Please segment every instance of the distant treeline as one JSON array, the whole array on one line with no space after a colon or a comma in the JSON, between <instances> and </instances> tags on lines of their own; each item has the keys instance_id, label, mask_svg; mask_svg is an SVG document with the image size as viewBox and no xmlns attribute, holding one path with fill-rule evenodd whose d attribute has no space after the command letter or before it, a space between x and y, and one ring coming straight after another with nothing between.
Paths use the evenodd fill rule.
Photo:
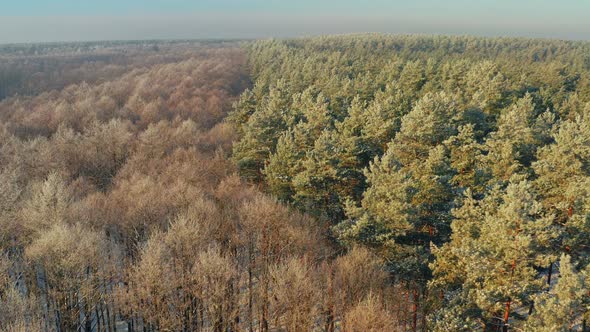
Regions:
<instances>
[{"instance_id":1,"label":"distant treeline","mask_svg":"<svg viewBox=\"0 0 590 332\"><path fill-rule=\"evenodd\" d=\"M22 95L33 95L46 91L63 88L69 85L83 82L92 83L99 83L111 80L134 68L145 67L160 63L172 63L187 59L199 54L208 49L236 45L237 41L202 40L202 41L128 41L61 43L29 44L12 44L0 45L0 100L17 94Z\"/></svg>"}]
</instances>

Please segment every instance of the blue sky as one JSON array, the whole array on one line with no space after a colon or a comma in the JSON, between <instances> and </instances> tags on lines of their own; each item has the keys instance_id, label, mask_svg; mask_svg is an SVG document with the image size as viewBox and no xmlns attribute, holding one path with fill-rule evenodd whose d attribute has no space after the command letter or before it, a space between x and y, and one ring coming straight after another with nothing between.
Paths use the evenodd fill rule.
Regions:
<instances>
[{"instance_id":1,"label":"blue sky","mask_svg":"<svg viewBox=\"0 0 590 332\"><path fill-rule=\"evenodd\" d=\"M0 43L13 42L76 40L228 37L241 37L256 38L360 32L471 34L497 36L522 36L576 39L590 39L590 1L584 0L343 0L65 0L0 0Z\"/></svg>"}]
</instances>

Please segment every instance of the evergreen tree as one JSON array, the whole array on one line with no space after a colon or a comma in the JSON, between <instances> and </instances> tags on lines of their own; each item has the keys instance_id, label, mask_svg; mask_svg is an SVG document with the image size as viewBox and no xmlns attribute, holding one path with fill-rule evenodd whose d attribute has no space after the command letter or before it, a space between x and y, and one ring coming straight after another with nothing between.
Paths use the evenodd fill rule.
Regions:
<instances>
[{"instance_id":1,"label":"evergreen tree","mask_svg":"<svg viewBox=\"0 0 590 332\"><path fill-rule=\"evenodd\" d=\"M533 168L537 176L535 183L542 196L545 209L556 215L556 224L560 229L559 237L554 244L555 252L566 251L578 262L588 265L590 252L586 245L590 239L590 231L588 227L588 223L590 212L590 167L590 123L587 117L578 117L574 120L567 120L561 123L552 136L554 143L540 149L538 155L538 161L533 164Z\"/></svg>"},{"instance_id":2,"label":"evergreen tree","mask_svg":"<svg viewBox=\"0 0 590 332\"><path fill-rule=\"evenodd\" d=\"M583 210L584 199L590 194L586 189L585 182L590 175L590 170L588 166L590 162L590 122L587 118L577 117L574 121L568 120L561 123L553 135L554 143L540 149L538 155L538 161L532 165L538 178L536 183L543 196L546 208L557 212L560 219L565 220L575 213Z\"/></svg>"},{"instance_id":3,"label":"evergreen tree","mask_svg":"<svg viewBox=\"0 0 590 332\"><path fill-rule=\"evenodd\" d=\"M274 150L281 133L288 128L288 123L293 120L292 115L289 110L291 98L289 90L284 81L279 81L275 86L271 87L268 97L264 99L261 106L249 118L247 123L245 123L243 129L245 133L244 137L234 146L233 153L233 157L242 175L246 178L252 180L262 180L262 170L267 159Z\"/></svg>"},{"instance_id":4,"label":"evergreen tree","mask_svg":"<svg viewBox=\"0 0 590 332\"><path fill-rule=\"evenodd\" d=\"M571 331L575 329L575 325L580 323L587 315L589 302L588 293L589 292L587 274L576 270L570 256L562 254L559 263L559 279L554 287L547 293L542 293L535 297L535 304L534 311L525 324L524 331L555 332L562 332Z\"/></svg>"},{"instance_id":5,"label":"evergreen tree","mask_svg":"<svg viewBox=\"0 0 590 332\"><path fill-rule=\"evenodd\" d=\"M532 296L542 289L544 282L538 275L536 267L547 267L554 256L550 250L550 244L554 237L553 216L545 214L535 195L531 183L514 178L505 190L496 189L479 203L468 195L462 208L456 210L452 226L454 231L451 241L435 252L437 259L433 265L434 277L431 287L444 286L459 292L458 297L450 297L443 306L457 305L462 317L485 324L489 324L498 317L503 317L495 323L512 324L514 308L532 304ZM446 324L443 319L440 324Z\"/></svg>"},{"instance_id":6,"label":"evergreen tree","mask_svg":"<svg viewBox=\"0 0 590 332\"><path fill-rule=\"evenodd\" d=\"M450 183L452 175L446 149L440 144L456 131L455 126L444 119L452 118L457 112L450 97L442 93L434 95L427 95L417 103L413 110L403 118L400 131L389 145L386 154L381 158L377 158L365 174L369 185L364 194L360 209L349 203L347 209L348 220L335 229L342 239L353 240L378 246L390 260L394 270L404 276L423 281L429 274L427 264L430 257L430 242L440 243L448 236L449 224L449 212L452 205L453 195Z\"/></svg>"},{"instance_id":7,"label":"evergreen tree","mask_svg":"<svg viewBox=\"0 0 590 332\"><path fill-rule=\"evenodd\" d=\"M428 156L430 149L442 143L457 132L456 123L460 114L454 101L452 96L442 92L435 94L428 94L418 101L410 113L403 117L400 131L389 146L388 153L392 153L402 165L407 166L423 162Z\"/></svg>"},{"instance_id":8,"label":"evergreen tree","mask_svg":"<svg viewBox=\"0 0 590 332\"><path fill-rule=\"evenodd\" d=\"M487 165L490 169L493 175L494 181L508 181L513 174L520 174L524 176L529 176L527 168L534 159L536 138L533 128L533 124L536 116L535 106L531 95L527 94L525 97L519 100L507 110L499 116L498 125L498 130L492 133L486 142L486 149L489 151L485 159Z\"/></svg>"},{"instance_id":9,"label":"evergreen tree","mask_svg":"<svg viewBox=\"0 0 590 332\"><path fill-rule=\"evenodd\" d=\"M464 126L459 127L457 135L451 137L443 143L450 150L450 164L455 173L451 180L452 185L461 188L470 188L474 193L483 194L485 191L485 186L490 177L487 170L484 166L482 161L484 150L483 145L476 141L474 130L472 123Z\"/></svg>"},{"instance_id":10,"label":"evergreen tree","mask_svg":"<svg viewBox=\"0 0 590 332\"><path fill-rule=\"evenodd\" d=\"M360 96L357 95L352 101L347 110L347 117L343 120L335 124L336 131L338 134L340 142L347 152L355 156L359 163L348 165L352 168L363 168L362 164L367 165L374 158L373 153L373 147L363 134L365 132L365 128L372 120L367 117L367 103L361 100Z\"/></svg>"},{"instance_id":11,"label":"evergreen tree","mask_svg":"<svg viewBox=\"0 0 590 332\"><path fill-rule=\"evenodd\" d=\"M403 91L407 91L413 94L417 94L425 83L426 81L425 79L424 66L422 62L418 60L414 61L410 61L405 64L399 79L400 85Z\"/></svg>"},{"instance_id":12,"label":"evergreen tree","mask_svg":"<svg viewBox=\"0 0 590 332\"><path fill-rule=\"evenodd\" d=\"M464 197L460 206L452 211L453 219L451 226L452 232L450 241L439 248L435 246L433 252L436 259L430 264L433 274L433 278L429 283L429 290L435 294L440 294L434 304L435 311L428 317L433 331L473 331L475 327L486 323L482 315L482 311L470 296L471 290L464 287L464 283L469 278L467 267L463 265L472 253L473 248L477 246L481 225L487 213L492 213L497 204L498 190L491 190L483 200L479 201L474 198L469 187L464 193Z\"/></svg>"},{"instance_id":13,"label":"evergreen tree","mask_svg":"<svg viewBox=\"0 0 590 332\"><path fill-rule=\"evenodd\" d=\"M348 220L338 225L335 229L340 238L347 242L359 242L367 245L387 248L396 246L395 237L404 235L411 230L413 209L410 203L413 192L411 185L410 177L393 158L390 154L386 154L382 159L376 158L365 174L367 178L368 187L364 194L361 208L356 207L354 202L348 201L346 211Z\"/></svg>"},{"instance_id":14,"label":"evergreen tree","mask_svg":"<svg viewBox=\"0 0 590 332\"><path fill-rule=\"evenodd\" d=\"M487 60L476 64L470 69L465 78L466 82L465 92L471 97L471 103L489 115L496 115L503 108L505 101L505 96L507 88L507 83L504 76L500 71L498 65L491 61Z\"/></svg>"},{"instance_id":15,"label":"evergreen tree","mask_svg":"<svg viewBox=\"0 0 590 332\"><path fill-rule=\"evenodd\" d=\"M292 130L288 130L278 139L276 150L270 157L264 169L265 180L269 190L274 196L283 201L289 201L295 192L293 187L292 178L302 170L302 161L305 155L306 151L302 149L296 144Z\"/></svg>"},{"instance_id":16,"label":"evergreen tree","mask_svg":"<svg viewBox=\"0 0 590 332\"><path fill-rule=\"evenodd\" d=\"M441 144L431 150L427 159L420 166L416 165L409 170L412 175L415 194L412 198L411 204L417 209L416 212L417 221L414 227L418 230L425 233L422 241L428 245L432 242L439 244L447 240L450 229L450 211L453 205L454 193L451 183L454 173L447 155L447 151Z\"/></svg>"},{"instance_id":17,"label":"evergreen tree","mask_svg":"<svg viewBox=\"0 0 590 332\"><path fill-rule=\"evenodd\" d=\"M402 117L408 113L411 108L409 99L404 93L399 84L394 83L387 85L384 91L378 91L375 96L374 100L368 106L364 115L364 124L361 133L362 138L370 150L370 156L371 160L375 156L381 156L386 150L387 144L395 135L400 130Z\"/></svg>"},{"instance_id":18,"label":"evergreen tree","mask_svg":"<svg viewBox=\"0 0 590 332\"><path fill-rule=\"evenodd\" d=\"M312 89L308 89L301 94L295 95L292 107L292 111L300 120L292 129L285 132L279 139L277 143L276 150L269 158L264 170L265 178L271 192L279 198L283 200L289 200L294 193L292 179L303 170L302 162L307 153L313 149L315 141L319 138L323 131L332 127L332 120L327 102L321 93L314 97Z\"/></svg>"},{"instance_id":19,"label":"evergreen tree","mask_svg":"<svg viewBox=\"0 0 590 332\"><path fill-rule=\"evenodd\" d=\"M325 129L332 129L333 125L333 118L329 108L329 104L325 96L321 93L315 95L313 89L309 88L302 93L295 95L293 99L292 110L293 114L299 119L294 126L294 138L300 150L307 151L313 147L314 143L320 136Z\"/></svg>"},{"instance_id":20,"label":"evergreen tree","mask_svg":"<svg viewBox=\"0 0 590 332\"><path fill-rule=\"evenodd\" d=\"M233 110L228 116L225 120L233 124L239 134L243 135L244 131L243 127L248 121L251 115L256 111L257 107L257 101L256 96L252 90L246 89L240 96L240 98L235 102L233 106Z\"/></svg>"},{"instance_id":21,"label":"evergreen tree","mask_svg":"<svg viewBox=\"0 0 590 332\"><path fill-rule=\"evenodd\" d=\"M350 195L346 189L346 183L343 182L343 176L340 156L341 148L334 132L329 130L324 130L318 139L315 141L313 149L307 153L302 163L302 171L294 176L293 181L293 186L295 190L294 202L305 210L315 215L325 217L331 220L338 220L338 217L342 215L342 200Z\"/></svg>"}]
</instances>

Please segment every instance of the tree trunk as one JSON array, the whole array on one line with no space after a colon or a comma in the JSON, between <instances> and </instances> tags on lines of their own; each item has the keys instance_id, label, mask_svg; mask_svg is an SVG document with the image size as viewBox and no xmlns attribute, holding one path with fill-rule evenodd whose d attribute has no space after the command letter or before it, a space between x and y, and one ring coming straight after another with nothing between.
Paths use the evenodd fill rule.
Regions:
<instances>
[{"instance_id":1,"label":"tree trunk","mask_svg":"<svg viewBox=\"0 0 590 332\"><path fill-rule=\"evenodd\" d=\"M100 312L99 307L100 309L100 303L98 303L95 308L95 314L96 320L97 332L101 332Z\"/></svg>"},{"instance_id":2,"label":"tree trunk","mask_svg":"<svg viewBox=\"0 0 590 332\"><path fill-rule=\"evenodd\" d=\"M92 332L92 324L91 311L86 311L85 314L85 331L88 332Z\"/></svg>"},{"instance_id":3,"label":"tree trunk","mask_svg":"<svg viewBox=\"0 0 590 332\"><path fill-rule=\"evenodd\" d=\"M403 331L407 331L408 313L408 308L410 304L410 297L409 284L406 290L406 302L404 308L403 330Z\"/></svg>"},{"instance_id":4,"label":"tree trunk","mask_svg":"<svg viewBox=\"0 0 590 332\"><path fill-rule=\"evenodd\" d=\"M36 278L38 287L41 289L41 296L43 312L44 324L45 331L49 331L49 323L51 319L50 316L50 298L49 293L47 287L46 277L43 270L42 271L39 267L36 272Z\"/></svg>"},{"instance_id":5,"label":"tree trunk","mask_svg":"<svg viewBox=\"0 0 590 332\"><path fill-rule=\"evenodd\" d=\"M262 332L268 332L269 330L268 318L269 310L268 306L269 298L269 293L268 266L269 262L268 258L268 254L267 231L265 226L262 232L262 249L263 265L264 263L263 269L262 288L263 286L262 309L261 328Z\"/></svg>"},{"instance_id":6,"label":"tree trunk","mask_svg":"<svg viewBox=\"0 0 590 332\"><path fill-rule=\"evenodd\" d=\"M510 316L510 311L511 301L510 297L506 303L506 304L504 316L504 320L503 331L506 332L508 331L508 324ZM511 279L514 275L514 273L516 266L516 262L514 259L511 264Z\"/></svg>"},{"instance_id":7,"label":"tree trunk","mask_svg":"<svg viewBox=\"0 0 590 332\"><path fill-rule=\"evenodd\" d=\"M506 332L508 331L508 324L510 316L510 312L511 300L510 298L506 303L505 311L504 316L504 320L503 331Z\"/></svg>"},{"instance_id":8,"label":"tree trunk","mask_svg":"<svg viewBox=\"0 0 590 332\"><path fill-rule=\"evenodd\" d=\"M334 306L333 299L334 293L333 295L332 274L332 268L331 265L328 269L328 281L327 279L328 285L328 309L326 318L325 331L328 332L333 332L334 330Z\"/></svg>"},{"instance_id":9,"label":"tree trunk","mask_svg":"<svg viewBox=\"0 0 590 332\"><path fill-rule=\"evenodd\" d=\"M414 289L413 292L412 314L412 331L415 332L417 331L417 321L418 303L419 299L418 298L418 293L417 289Z\"/></svg>"},{"instance_id":10,"label":"tree trunk","mask_svg":"<svg viewBox=\"0 0 590 332\"><path fill-rule=\"evenodd\" d=\"M253 275L253 271L254 257L253 253L254 249L252 239L249 246L249 252L248 275L248 309L247 313L248 317L248 328L249 332L253 332Z\"/></svg>"},{"instance_id":11,"label":"tree trunk","mask_svg":"<svg viewBox=\"0 0 590 332\"><path fill-rule=\"evenodd\" d=\"M111 329L111 322L109 306L108 302L105 301L105 307L106 317L105 326L107 331L110 331Z\"/></svg>"},{"instance_id":12,"label":"tree trunk","mask_svg":"<svg viewBox=\"0 0 590 332\"><path fill-rule=\"evenodd\" d=\"M429 313L425 310L427 310L427 306L425 305L423 305L421 309L422 310L421 325L421 330L425 332L427 332L426 327L427 329L427 316ZM428 290L426 289L424 289L422 295L423 303L427 303L428 295L429 297Z\"/></svg>"}]
</instances>

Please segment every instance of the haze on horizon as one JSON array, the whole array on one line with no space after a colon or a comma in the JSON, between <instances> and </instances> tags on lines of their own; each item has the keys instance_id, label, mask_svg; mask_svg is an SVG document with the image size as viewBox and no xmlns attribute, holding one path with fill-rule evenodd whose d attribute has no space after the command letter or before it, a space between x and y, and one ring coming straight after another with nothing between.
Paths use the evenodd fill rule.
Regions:
<instances>
[{"instance_id":1,"label":"haze on horizon","mask_svg":"<svg viewBox=\"0 0 590 332\"><path fill-rule=\"evenodd\" d=\"M382 0L355 1L349 0L300 0L296 1L274 0L106 0L99 1L61 0L50 1L36 0L4 1L0 13L0 43L112 40L225 38L257 38L307 36L313 35L372 32L395 33L461 34L485 36L514 36L586 40L590 40L590 21L586 19L590 10L590 3L577 0L550 1L546 0L482 0L478 1L458 0L418 0L414 1Z\"/></svg>"}]
</instances>

